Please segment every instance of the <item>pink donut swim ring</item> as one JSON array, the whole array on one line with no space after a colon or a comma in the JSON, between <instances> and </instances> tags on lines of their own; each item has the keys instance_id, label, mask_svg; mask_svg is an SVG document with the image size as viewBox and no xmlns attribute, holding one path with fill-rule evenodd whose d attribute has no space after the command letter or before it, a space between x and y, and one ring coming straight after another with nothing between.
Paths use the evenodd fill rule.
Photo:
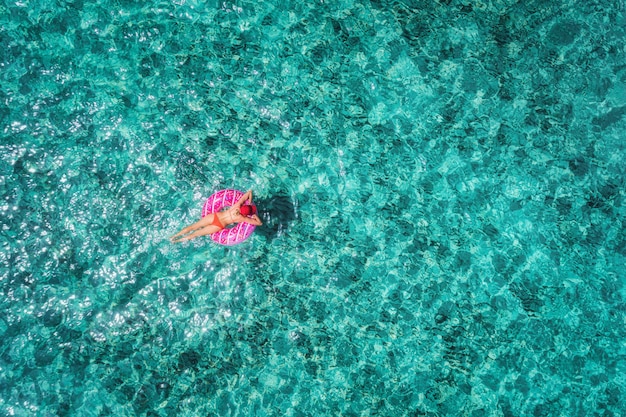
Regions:
<instances>
[{"instance_id":1,"label":"pink donut swim ring","mask_svg":"<svg viewBox=\"0 0 626 417\"><path fill-rule=\"evenodd\" d=\"M217 232L210 235L212 240L219 244L228 246L238 244L246 240L253 232L256 226L242 221L231 228L225 228ZM224 208L234 205L245 193L234 189L224 189L212 194L206 201L203 207L202 214L202 218L210 214L219 212Z\"/></svg>"}]
</instances>

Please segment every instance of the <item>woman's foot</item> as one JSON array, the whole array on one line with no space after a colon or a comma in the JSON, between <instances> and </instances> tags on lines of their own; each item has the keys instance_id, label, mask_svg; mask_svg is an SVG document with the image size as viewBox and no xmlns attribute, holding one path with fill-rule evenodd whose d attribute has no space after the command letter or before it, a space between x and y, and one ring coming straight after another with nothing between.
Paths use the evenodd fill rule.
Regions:
<instances>
[{"instance_id":1,"label":"woman's foot","mask_svg":"<svg viewBox=\"0 0 626 417\"><path fill-rule=\"evenodd\" d=\"M170 237L170 242L173 243L179 243L184 240L186 240L185 237L186 236L182 236L180 233Z\"/></svg>"}]
</instances>

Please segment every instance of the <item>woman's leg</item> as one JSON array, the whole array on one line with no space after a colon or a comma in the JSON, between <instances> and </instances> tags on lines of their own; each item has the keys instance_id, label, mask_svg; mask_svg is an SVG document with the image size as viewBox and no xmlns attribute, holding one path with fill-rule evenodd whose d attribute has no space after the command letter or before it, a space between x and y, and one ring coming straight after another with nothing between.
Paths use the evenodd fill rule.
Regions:
<instances>
[{"instance_id":1,"label":"woman's leg","mask_svg":"<svg viewBox=\"0 0 626 417\"><path fill-rule=\"evenodd\" d=\"M179 242L191 240L196 238L202 236L214 233L223 230L219 227L214 225L210 225L205 227L195 231L195 232L191 234L178 239L173 242Z\"/></svg>"},{"instance_id":2,"label":"woman's leg","mask_svg":"<svg viewBox=\"0 0 626 417\"><path fill-rule=\"evenodd\" d=\"M200 219L198 222L184 228L176 234L169 239L174 242L180 236L212 224L215 214L210 214Z\"/></svg>"}]
</instances>

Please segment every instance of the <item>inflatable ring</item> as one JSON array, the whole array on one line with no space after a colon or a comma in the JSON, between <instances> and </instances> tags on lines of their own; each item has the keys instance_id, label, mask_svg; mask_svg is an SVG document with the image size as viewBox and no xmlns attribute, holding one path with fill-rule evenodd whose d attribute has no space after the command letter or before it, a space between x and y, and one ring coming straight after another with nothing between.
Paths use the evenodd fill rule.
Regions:
<instances>
[{"instance_id":1,"label":"inflatable ring","mask_svg":"<svg viewBox=\"0 0 626 417\"><path fill-rule=\"evenodd\" d=\"M225 228L217 232L210 235L212 240L219 244L229 246L238 244L246 240L253 233L255 226L249 223L241 222L230 228ZM202 217L219 212L224 208L234 205L245 193L234 189L224 189L212 194L206 201L203 207L202 213Z\"/></svg>"}]
</instances>

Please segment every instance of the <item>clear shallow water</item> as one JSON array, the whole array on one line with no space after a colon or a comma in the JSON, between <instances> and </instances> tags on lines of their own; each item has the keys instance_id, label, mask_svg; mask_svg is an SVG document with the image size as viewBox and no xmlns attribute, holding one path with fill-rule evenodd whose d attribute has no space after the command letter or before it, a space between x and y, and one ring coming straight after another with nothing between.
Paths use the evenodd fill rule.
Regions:
<instances>
[{"instance_id":1,"label":"clear shallow water","mask_svg":"<svg viewBox=\"0 0 626 417\"><path fill-rule=\"evenodd\" d=\"M624 195L626 86L625 43L626 7L622 1L512 2L446 2L204 3L65 2L2 3L0 56L2 140L0 146L1 223L0 408L2 415L235 416L291 415L480 416L623 415L626 401ZM254 190L266 223L247 243L233 248L219 248L206 239L175 247L166 238L198 217L204 199L215 190L231 186Z\"/></svg>"}]
</instances>

